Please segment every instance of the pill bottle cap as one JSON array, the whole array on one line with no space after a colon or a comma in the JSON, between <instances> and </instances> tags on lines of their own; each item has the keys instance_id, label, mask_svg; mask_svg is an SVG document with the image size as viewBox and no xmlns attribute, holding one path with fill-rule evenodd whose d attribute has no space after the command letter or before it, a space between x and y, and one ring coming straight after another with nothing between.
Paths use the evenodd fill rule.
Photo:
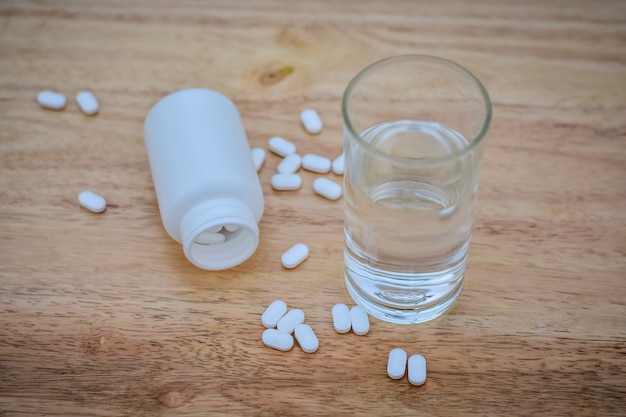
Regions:
<instances>
[{"instance_id":1,"label":"pill bottle cap","mask_svg":"<svg viewBox=\"0 0 626 417\"><path fill-rule=\"evenodd\" d=\"M227 199L214 199L196 205L183 216L181 223L181 237L184 253L188 260L199 268L210 270L223 270L239 265L250 257L255 251L258 245L259 237L259 230L252 211L240 201ZM222 233L226 236L225 241L213 244L205 244L199 243L201 234L228 224L234 231L223 229Z\"/></svg>"}]
</instances>

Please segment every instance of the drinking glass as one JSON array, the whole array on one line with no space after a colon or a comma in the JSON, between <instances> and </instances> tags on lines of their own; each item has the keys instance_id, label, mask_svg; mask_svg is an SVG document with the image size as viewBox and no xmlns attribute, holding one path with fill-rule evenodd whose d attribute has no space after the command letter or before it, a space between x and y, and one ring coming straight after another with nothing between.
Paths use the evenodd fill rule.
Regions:
<instances>
[{"instance_id":1,"label":"drinking glass","mask_svg":"<svg viewBox=\"0 0 626 417\"><path fill-rule=\"evenodd\" d=\"M433 319L448 310L458 298L462 291L472 228L473 214L481 169L485 137L491 120L491 104L487 91L476 77L459 65L445 59L420 54L387 58L364 69L350 82L344 94L342 103L345 162L344 184L345 282L350 296L371 315L385 321L397 323L418 323Z\"/></svg>"}]
</instances>

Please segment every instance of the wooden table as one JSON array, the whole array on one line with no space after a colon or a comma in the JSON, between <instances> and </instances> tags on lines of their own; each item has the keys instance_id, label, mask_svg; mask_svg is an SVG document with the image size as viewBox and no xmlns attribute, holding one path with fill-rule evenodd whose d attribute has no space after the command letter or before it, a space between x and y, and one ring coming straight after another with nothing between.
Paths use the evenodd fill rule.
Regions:
<instances>
[{"instance_id":1,"label":"wooden table","mask_svg":"<svg viewBox=\"0 0 626 417\"><path fill-rule=\"evenodd\" d=\"M6 0L0 6L0 416L297 416L624 415L626 410L626 5L623 1L338 1L78 1ZM242 113L251 145L267 148L267 138L279 134L296 142L300 151L336 157L342 148L340 100L346 84L362 67L383 57L407 53L440 55L466 66L484 82L493 99L494 117L488 140L464 293L449 314L421 325L394 325L373 319L369 335L336 334L331 325L330 307L337 302L351 303L343 284L342 203L325 201L311 192L312 173L303 173L304 185L298 192L274 192L268 183L280 158L270 154L260 175L266 201L259 249L249 261L229 271L209 272L193 267L161 226L143 141L143 119L154 102L170 92L190 86L213 88L232 98ZM318 353L306 354L297 347L285 354L262 346L260 314L276 298L303 309L321 341ZM428 359L428 381L420 388L386 377L387 354L395 346ZM294 271L282 269L278 256L293 243L307 242L311 257ZM78 207L76 195L86 188L103 194L110 204L104 214L94 215ZM317 108L326 125L321 135L310 138L299 125L299 112L306 107ZM68 108L59 112L41 109L34 98L43 89L54 89L69 96ZM82 89L91 89L101 102L100 115L82 116L72 98Z\"/></svg>"}]
</instances>

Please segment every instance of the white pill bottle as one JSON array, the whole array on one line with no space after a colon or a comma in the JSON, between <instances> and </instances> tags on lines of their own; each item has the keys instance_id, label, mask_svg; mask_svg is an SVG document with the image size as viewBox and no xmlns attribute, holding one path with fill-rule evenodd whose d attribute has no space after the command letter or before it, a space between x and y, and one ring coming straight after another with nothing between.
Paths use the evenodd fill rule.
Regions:
<instances>
[{"instance_id":1,"label":"white pill bottle","mask_svg":"<svg viewBox=\"0 0 626 417\"><path fill-rule=\"evenodd\" d=\"M163 98L155 104L146 117L144 127L144 137L159 208L163 224L167 232L173 239L182 244L184 253L188 260L199 268L210 270L224 270L240 264L255 253L259 240L258 223L262 217L264 206L262 188L252 160L250 148L239 112L233 102L223 95L207 89L196 88L177 91Z\"/></svg>"}]
</instances>

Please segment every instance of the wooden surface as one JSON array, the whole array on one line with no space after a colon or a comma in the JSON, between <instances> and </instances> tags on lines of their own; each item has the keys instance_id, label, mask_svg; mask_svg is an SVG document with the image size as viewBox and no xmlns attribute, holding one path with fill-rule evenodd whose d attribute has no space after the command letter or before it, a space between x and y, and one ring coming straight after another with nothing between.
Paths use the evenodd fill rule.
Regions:
<instances>
[{"instance_id":1,"label":"wooden surface","mask_svg":"<svg viewBox=\"0 0 626 417\"><path fill-rule=\"evenodd\" d=\"M298 416L625 415L626 408L626 3L622 1L316 1L64 1L6 0L0 3L0 416ZM232 98L241 111L251 145L267 147L268 137L281 134L297 143L299 150L334 157L341 151L340 97L349 80L365 65L389 55L420 53L446 57L467 67L485 83L494 103L494 118L489 135L464 293L449 314L426 324L402 326L373 320L368 336L337 335L331 326L330 307L337 302L350 303L342 278L342 202L328 202L311 193L312 174L303 173L304 186L296 193L274 193L268 184L279 158L270 154L260 175L267 202L258 251L247 263L226 272L206 272L193 267L183 256L181 246L167 236L160 222L142 135L144 117L159 97L189 86L215 88ZM304 310L321 343L318 353L277 352L262 346L260 314L274 298ZM420 388L386 377L386 355L395 346L428 359L428 381ZM279 255L299 240L310 245L310 258L295 271L281 269ZM77 207L76 194L90 188L108 198L108 211L98 216ZM41 89L55 89L69 96L68 108L58 113L40 108L34 98ZM305 106L318 109L326 125L322 134L311 138L300 128L298 114ZM101 113L93 118L81 115L72 97L82 89L91 89L101 101Z\"/></svg>"}]
</instances>

